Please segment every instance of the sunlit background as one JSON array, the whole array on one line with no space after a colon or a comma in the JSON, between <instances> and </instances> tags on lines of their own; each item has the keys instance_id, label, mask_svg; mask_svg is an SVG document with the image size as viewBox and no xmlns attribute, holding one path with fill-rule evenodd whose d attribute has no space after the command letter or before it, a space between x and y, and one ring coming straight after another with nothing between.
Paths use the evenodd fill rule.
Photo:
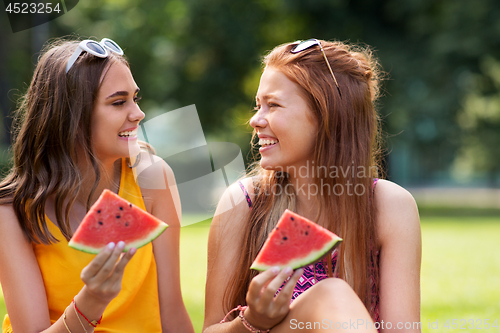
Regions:
<instances>
[{"instance_id":1,"label":"sunlit background","mask_svg":"<svg viewBox=\"0 0 500 333\"><path fill-rule=\"evenodd\" d=\"M81 0L69 12L45 24L13 34L3 6L0 16L0 167L5 171L9 164L11 116L17 100L29 84L40 48L51 38L67 36L99 39L108 37L116 41L124 50L143 98L140 104L147 120L188 105L195 105L206 142L228 142L238 145L247 164L251 129L248 125L261 72L260 58L277 44L314 37L322 39L348 41L372 46L387 75L378 107L382 121L386 152L384 164L388 178L409 190L416 198L421 213L423 245L422 284L422 323L424 332L434 332L431 324L439 320L439 331L453 331L450 320L449 328L443 327L447 319L470 320L459 332L474 331L480 320L500 320L500 2L496 0L406 0L402 1L334 0L248 0ZM194 223L206 218L206 212L187 208L185 219L190 226L183 229L181 244L182 286L187 306L197 331L202 332L206 239L209 222Z\"/></svg>"}]
</instances>

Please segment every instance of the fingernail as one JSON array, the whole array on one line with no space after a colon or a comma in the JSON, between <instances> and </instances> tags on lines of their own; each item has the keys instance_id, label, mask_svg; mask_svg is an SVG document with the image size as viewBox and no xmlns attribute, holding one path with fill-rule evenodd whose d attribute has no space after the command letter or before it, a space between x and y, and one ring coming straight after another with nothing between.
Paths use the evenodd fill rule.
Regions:
<instances>
[{"instance_id":1,"label":"fingernail","mask_svg":"<svg viewBox=\"0 0 500 333\"><path fill-rule=\"evenodd\" d=\"M115 243L112 242L107 245L109 249L113 249L115 247Z\"/></svg>"},{"instance_id":2,"label":"fingernail","mask_svg":"<svg viewBox=\"0 0 500 333\"><path fill-rule=\"evenodd\" d=\"M125 242L121 241L119 241L117 245L117 246L119 249L123 249L125 246Z\"/></svg>"},{"instance_id":3,"label":"fingernail","mask_svg":"<svg viewBox=\"0 0 500 333\"><path fill-rule=\"evenodd\" d=\"M136 253L137 249L135 248L131 248L129 251L130 254L133 255Z\"/></svg>"},{"instance_id":4,"label":"fingernail","mask_svg":"<svg viewBox=\"0 0 500 333\"><path fill-rule=\"evenodd\" d=\"M284 269L284 273L287 275L290 275L292 273L293 269L291 267L287 267Z\"/></svg>"},{"instance_id":5,"label":"fingernail","mask_svg":"<svg viewBox=\"0 0 500 333\"><path fill-rule=\"evenodd\" d=\"M280 269L280 267L273 267L272 269L272 273L277 274L279 273Z\"/></svg>"}]
</instances>

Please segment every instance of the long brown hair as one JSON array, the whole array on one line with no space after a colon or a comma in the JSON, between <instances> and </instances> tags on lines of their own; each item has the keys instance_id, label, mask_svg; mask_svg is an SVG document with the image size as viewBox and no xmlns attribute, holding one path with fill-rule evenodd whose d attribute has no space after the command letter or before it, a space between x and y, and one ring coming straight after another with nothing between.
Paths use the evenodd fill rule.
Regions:
<instances>
[{"instance_id":1,"label":"long brown hair","mask_svg":"<svg viewBox=\"0 0 500 333\"><path fill-rule=\"evenodd\" d=\"M28 90L20 100L19 106L15 114L12 168L0 185L0 204L12 204L22 229L31 242L49 244L58 240L48 231L45 215L45 204L50 195L55 195L55 210L58 226L66 239L70 239L72 233L69 224L69 212L81 188L82 176L78 167L79 159L90 161L95 174L95 181L87 202L87 208L100 179L99 162L93 153L91 123L92 112L103 77L113 61L120 61L128 66L127 60L113 53L105 59L83 52L66 74L66 63L78 46L79 41L56 40L46 45L41 54Z\"/></svg>"},{"instance_id":2,"label":"long brown hair","mask_svg":"<svg viewBox=\"0 0 500 333\"><path fill-rule=\"evenodd\" d=\"M375 108L375 102L379 94L380 69L369 48L356 47L345 43L320 41L340 87L340 95L319 47L313 47L296 54L290 52L295 44L284 44L273 49L264 59L264 65L280 71L301 88L305 98L318 121L318 133L315 148L313 165L318 171L312 176L318 189L325 190L319 197L319 209L316 219L326 221L325 227L339 235L344 240L339 248L335 275L348 282L372 314L374 309L373 286L378 290L378 275L375 207L372 192L373 178L377 176L381 151L379 141L379 120ZM224 297L224 306L227 310L244 303L250 281L258 272L248 270L269 233L274 227L285 209L296 210L296 195L287 173L280 170L264 170L256 162L252 170L254 190L253 206L244 230L244 241L240 251L241 255ZM358 190L352 196L333 189L345 188L348 183Z\"/></svg>"}]
</instances>

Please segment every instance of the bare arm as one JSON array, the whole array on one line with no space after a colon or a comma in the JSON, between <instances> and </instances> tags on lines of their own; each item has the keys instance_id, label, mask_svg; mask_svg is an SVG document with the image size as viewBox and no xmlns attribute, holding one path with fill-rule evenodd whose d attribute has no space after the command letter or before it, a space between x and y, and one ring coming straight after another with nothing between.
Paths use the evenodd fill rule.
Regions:
<instances>
[{"instance_id":1,"label":"bare arm","mask_svg":"<svg viewBox=\"0 0 500 333\"><path fill-rule=\"evenodd\" d=\"M229 309L224 309L223 297L230 282L230 278L234 273L240 253L238 251L243 241L243 224L247 221L249 210L241 190L237 184L233 184L224 194L219 204L211 225L208 243L208 260L205 302L205 317L203 333L243 333L248 331L239 319L220 324L221 320L225 317ZM292 276L280 293L275 297L277 290L288 277L292 274L292 270L270 269L254 277L250 283L246 298L248 307L244 313L245 319L256 328L267 329L281 322L289 311L289 305L294 286L303 271L298 269ZM249 189L248 180L245 185ZM237 317L238 312L232 314Z\"/></svg>"},{"instance_id":2,"label":"bare arm","mask_svg":"<svg viewBox=\"0 0 500 333\"><path fill-rule=\"evenodd\" d=\"M208 333L221 332L219 333L232 332L248 332L242 324L235 320L222 324L218 323L225 317L226 312L223 306L223 296L225 291L228 286L230 277L234 272L234 268L237 262L238 257L235 249L240 248L242 241L242 234L243 224L249 211L246 201L241 200L243 195L240 188L232 185L224 194L219 204L211 224L208 242L208 252L207 275L205 302L205 318L203 332ZM231 202L238 202L235 207L226 211L221 207L231 207ZM236 201L232 200L233 197L238 199Z\"/></svg>"},{"instance_id":3,"label":"bare arm","mask_svg":"<svg viewBox=\"0 0 500 333\"><path fill-rule=\"evenodd\" d=\"M387 324L391 322L392 329L385 324L381 332L421 332L420 317L420 277L421 255L421 235L418 211L414 200L410 193L397 185L388 181L380 180L376 187L375 198L378 210L377 222L379 227L380 255L380 320Z\"/></svg>"},{"instance_id":4,"label":"bare arm","mask_svg":"<svg viewBox=\"0 0 500 333\"><path fill-rule=\"evenodd\" d=\"M153 243L154 254L157 265L159 298L161 319L163 332L177 332L194 333L194 329L182 299L180 280L179 245L181 209L180 200L174 175L170 167L160 158L153 156L155 163L149 164L141 173L139 180L148 210L156 217L166 222L169 226ZM152 155L142 159L150 162Z\"/></svg>"}]
</instances>

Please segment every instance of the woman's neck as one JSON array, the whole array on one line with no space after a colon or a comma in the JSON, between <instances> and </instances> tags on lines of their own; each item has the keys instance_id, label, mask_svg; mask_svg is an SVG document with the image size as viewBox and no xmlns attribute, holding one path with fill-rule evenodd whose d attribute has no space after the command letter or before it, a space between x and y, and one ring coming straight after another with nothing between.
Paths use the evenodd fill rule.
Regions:
<instances>
[{"instance_id":1,"label":"woman's neck","mask_svg":"<svg viewBox=\"0 0 500 333\"><path fill-rule=\"evenodd\" d=\"M296 203L297 213L303 216L312 220L316 220L319 207L319 195L321 195L321 190L314 181L312 177L309 177L310 173L305 174L303 173L297 172L299 173L289 173L289 181L293 186L295 190L296 196Z\"/></svg>"},{"instance_id":2,"label":"woman's neck","mask_svg":"<svg viewBox=\"0 0 500 333\"><path fill-rule=\"evenodd\" d=\"M104 189L109 189L114 192L118 191L121 172L121 159L111 162L106 163L108 164L100 163L98 164L100 175L99 181L90 199L92 205L98 198ZM90 162L78 166L82 175L82 182L80 190L76 200L80 203L86 205L96 181L96 174Z\"/></svg>"}]
</instances>

